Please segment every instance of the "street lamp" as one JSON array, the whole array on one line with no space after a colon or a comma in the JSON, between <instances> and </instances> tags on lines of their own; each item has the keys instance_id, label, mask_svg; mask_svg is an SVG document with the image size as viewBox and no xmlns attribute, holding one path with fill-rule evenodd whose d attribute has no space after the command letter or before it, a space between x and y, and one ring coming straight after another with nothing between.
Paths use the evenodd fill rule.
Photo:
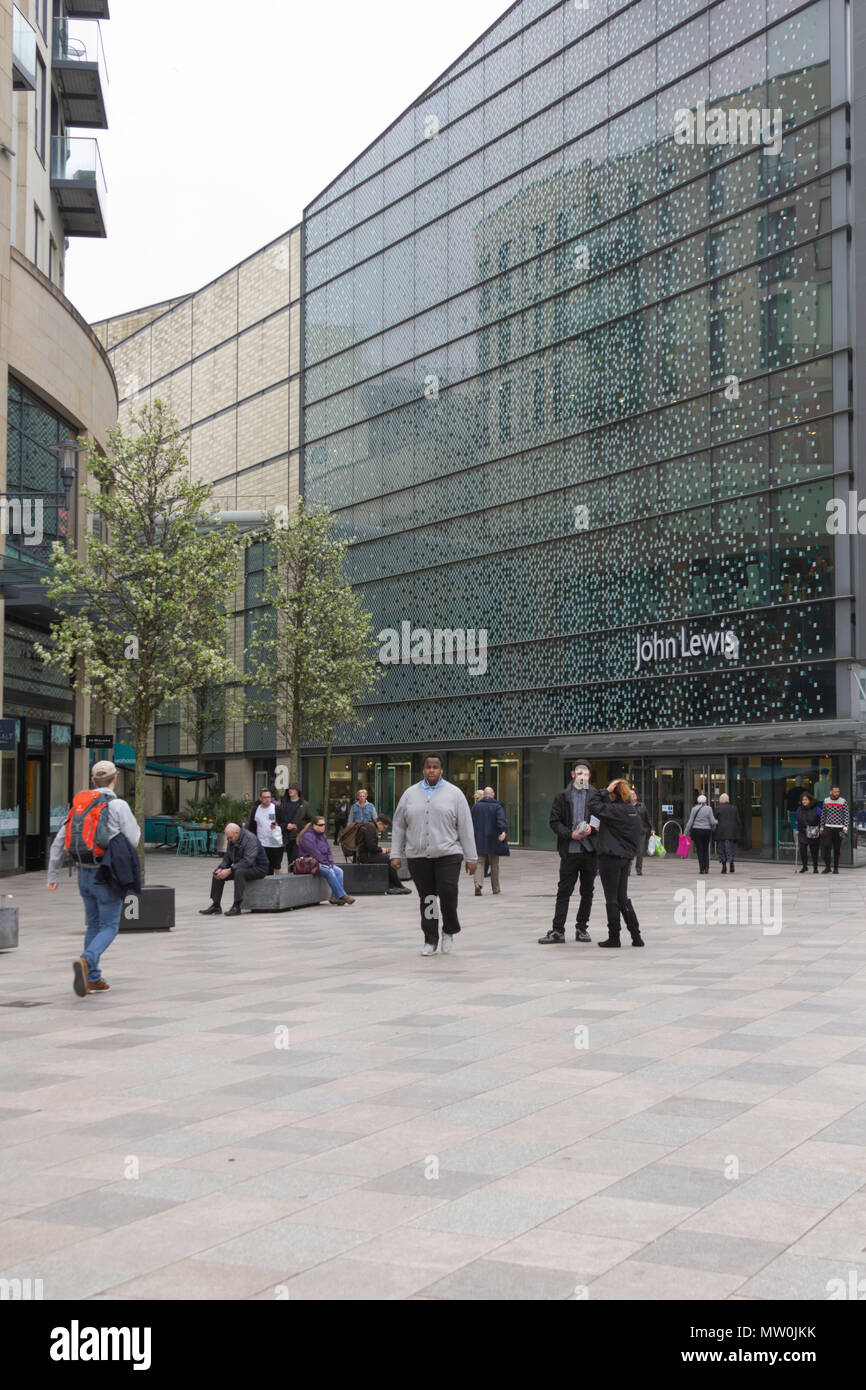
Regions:
<instances>
[{"instance_id":1,"label":"street lamp","mask_svg":"<svg viewBox=\"0 0 866 1390\"><path fill-rule=\"evenodd\" d=\"M87 446L81 444L74 438L68 438L60 444L48 447L48 451L58 455L60 462L59 473L64 492L64 505L67 516L67 527L68 527L70 507L70 496L77 479L78 465L78 454L87 451ZM67 540L71 539L67 528Z\"/></svg>"}]
</instances>

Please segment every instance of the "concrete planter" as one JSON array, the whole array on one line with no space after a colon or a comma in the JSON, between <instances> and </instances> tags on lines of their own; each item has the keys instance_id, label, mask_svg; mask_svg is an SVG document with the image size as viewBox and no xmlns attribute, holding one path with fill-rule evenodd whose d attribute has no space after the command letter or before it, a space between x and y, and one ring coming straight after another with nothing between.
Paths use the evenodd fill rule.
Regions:
<instances>
[{"instance_id":1,"label":"concrete planter","mask_svg":"<svg viewBox=\"0 0 866 1390\"><path fill-rule=\"evenodd\" d=\"M2 907L0 911L0 950L4 950L17 948L19 943L18 918L18 908Z\"/></svg>"},{"instance_id":2,"label":"concrete planter","mask_svg":"<svg viewBox=\"0 0 866 1390\"><path fill-rule=\"evenodd\" d=\"M120 922L119 932L148 931L169 931L175 927L175 889L167 886L154 885L144 887L139 894L133 892L125 895Z\"/></svg>"}]
</instances>

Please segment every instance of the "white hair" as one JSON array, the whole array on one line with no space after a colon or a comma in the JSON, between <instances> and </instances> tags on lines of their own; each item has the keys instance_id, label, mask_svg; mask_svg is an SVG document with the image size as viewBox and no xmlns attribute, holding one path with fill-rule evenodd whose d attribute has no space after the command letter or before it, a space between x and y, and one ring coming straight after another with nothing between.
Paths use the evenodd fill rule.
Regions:
<instances>
[{"instance_id":1,"label":"white hair","mask_svg":"<svg viewBox=\"0 0 866 1390\"><path fill-rule=\"evenodd\" d=\"M730 798L728 794L722 793L718 800L720 804L730 802Z\"/></svg>"},{"instance_id":2,"label":"white hair","mask_svg":"<svg viewBox=\"0 0 866 1390\"><path fill-rule=\"evenodd\" d=\"M706 795L700 794L697 799L697 803L701 805L706 804L707 800Z\"/></svg>"}]
</instances>

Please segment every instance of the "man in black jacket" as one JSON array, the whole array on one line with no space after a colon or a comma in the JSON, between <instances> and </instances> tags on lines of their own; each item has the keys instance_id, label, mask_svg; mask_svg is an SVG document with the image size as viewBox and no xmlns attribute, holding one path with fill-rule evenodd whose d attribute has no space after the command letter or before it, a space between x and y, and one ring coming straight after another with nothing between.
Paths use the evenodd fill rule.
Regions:
<instances>
[{"instance_id":1,"label":"man in black jacket","mask_svg":"<svg viewBox=\"0 0 866 1390\"><path fill-rule=\"evenodd\" d=\"M201 915L222 915L221 901L225 882L231 877L234 881L234 903L227 916L241 916L241 906L247 881L265 878L269 867L265 849L250 831L232 822L225 826L227 845L225 854L218 868L214 871L211 888L211 907L200 910Z\"/></svg>"},{"instance_id":2,"label":"man in black jacket","mask_svg":"<svg viewBox=\"0 0 866 1390\"><path fill-rule=\"evenodd\" d=\"M565 924L571 897L579 882L579 903L575 925L577 942L589 942L591 938L587 929L592 906L596 872L596 851L597 827L590 827L589 805L596 793L590 782L590 769L586 763L576 762L572 769L572 783L554 798L549 824L556 835L561 862L555 910L551 930L539 940L539 944L562 944L565 939Z\"/></svg>"},{"instance_id":3,"label":"man in black jacket","mask_svg":"<svg viewBox=\"0 0 866 1390\"><path fill-rule=\"evenodd\" d=\"M642 876L642 867L643 859L647 851L649 838L652 832L651 822L645 805L638 798L637 792L632 789L630 793L630 803L636 810L641 826L641 835L636 857L635 869L638 876Z\"/></svg>"}]
</instances>

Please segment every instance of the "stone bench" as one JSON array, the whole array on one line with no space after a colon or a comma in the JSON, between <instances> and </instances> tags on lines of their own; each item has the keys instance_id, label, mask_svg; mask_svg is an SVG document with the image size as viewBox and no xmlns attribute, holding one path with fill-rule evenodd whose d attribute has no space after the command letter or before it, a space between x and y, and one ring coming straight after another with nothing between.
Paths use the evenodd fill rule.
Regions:
<instances>
[{"instance_id":1,"label":"stone bench","mask_svg":"<svg viewBox=\"0 0 866 1390\"><path fill-rule=\"evenodd\" d=\"M326 880L318 875L287 873L247 882L242 906L254 912L280 912L328 901L332 892Z\"/></svg>"},{"instance_id":2,"label":"stone bench","mask_svg":"<svg viewBox=\"0 0 866 1390\"><path fill-rule=\"evenodd\" d=\"M388 863L348 863L340 866L343 873L345 891L352 896L388 893L389 881Z\"/></svg>"}]
</instances>

